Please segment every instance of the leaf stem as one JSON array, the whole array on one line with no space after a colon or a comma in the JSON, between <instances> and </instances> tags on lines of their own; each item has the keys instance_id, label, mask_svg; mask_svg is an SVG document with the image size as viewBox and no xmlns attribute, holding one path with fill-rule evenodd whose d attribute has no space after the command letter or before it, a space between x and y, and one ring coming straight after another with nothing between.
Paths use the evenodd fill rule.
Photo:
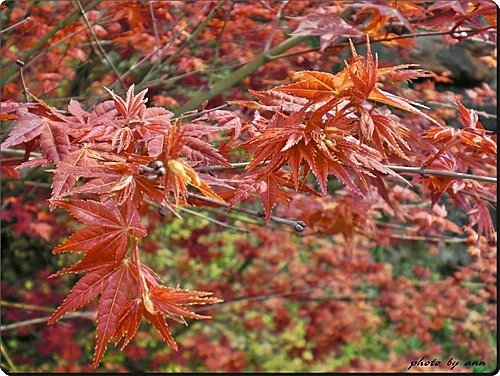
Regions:
<instances>
[{"instance_id":1,"label":"leaf stem","mask_svg":"<svg viewBox=\"0 0 500 376\"><path fill-rule=\"evenodd\" d=\"M138 275L139 275L141 292L144 300L149 299L148 296L148 292L149 290L144 276L142 270L139 254L138 243L138 239L134 237L133 244L133 256Z\"/></svg>"}]
</instances>

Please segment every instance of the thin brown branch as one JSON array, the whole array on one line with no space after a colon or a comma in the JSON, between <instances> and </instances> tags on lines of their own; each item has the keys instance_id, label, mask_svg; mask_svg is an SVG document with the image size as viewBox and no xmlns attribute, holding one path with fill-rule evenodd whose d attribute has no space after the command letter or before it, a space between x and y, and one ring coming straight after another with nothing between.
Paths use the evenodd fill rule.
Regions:
<instances>
[{"instance_id":1,"label":"thin brown branch","mask_svg":"<svg viewBox=\"0 0 500 376\"><path fill-rule=\"evenodd\" d=\"M17 369L15 365L9 355L3 343L4 342L0 340L0 351L2 355L5 359L7 363L7 364L12 372L17 372Z\"/></svg>"},{"instance_id":2,"label":"thin brown branch","mask_svg":"<svg viewBox=\"0 0 500 376\"><path fill-rule=\"evenodd\" d=\"M24 68L27 69L31 66L36 64L38 60L39 60L52 50L57 48L62 45L67 44L68 46L72 43L71 39L77 35L85 31L87 27L82 27L82 28L74 32L67 35L63 38L57 41L52 43L44 48L42 51L32 58L26 63ZM105 22L101 20L99 24L102 26ZM70 99L77 99L75 96ZM92 26L97 25L93 24Z\"/></svg>"},{"instance_id":3,"label":"thin brown branch","mask_svg":"<svg viewBox=\"0 0 500 376\"><path fill-rule=\"evenodd\" d=\"M446 35L451 35L456 31L452 30L447 31L431 32L420 33L416 34L405 34L392 37L377 39L370 40L371 44L391 41L395 40L412 38L433 36ZM296 56L312 52L316 52L320 51L321 47L315 47L309 49L290 53L271 56L269 56L270 60L274 60ZM480 29L469 29L461 31L467 33L475 33L492 29L496 28L491 26ZM330 49L349 46L348 41L343 43L339 43L333 44L329 46L325 49L325 52ZM367 41L357 41L352 44L357 45L365 44Z\"/></svg>"},{"instance_id":4,"label":"thin brown branch","mask_svg":"<svg viewBox=\"0 0 500 376\"><path fill-rule=\"evenodd\" d=\"M419 174L424 176L429 175L441 176L462 179L467 179L487 182L494 183L498 182L496 177L492 177L475 175L442 170L430 169L422 167L412 167L402 166L386 165L386 167L396 172L403 173Z\"/></svg>"},{"instance_id":5,"label":"thin brown branch","mask_svg":"<svg viewBox=\"0 0 500 376\"><path fill-rule=\"evenodd\" d=\"M226 28L230 15L233 10L234 6L234 2L230 0L230 9L227 11L221 31L218 36L215 48L214 47L215 52L212 64L211 65L209 72L209 76L207 81L208 83L208 87L211 87L212 85L213 74L214 72L220 56L220 48L222 41L223 36L225 32Z\"/></svg>"},{"instance_id":6,"label":"thin brown branch","mask_svg":"<svg viewBox=\"0 0 500 376\"><path fill-rule=\"evenodd\" d=\"M179 210L190 214L204 219L223 227L228 229L232 229L241 232L245 233L249 233L249 231L235 226L230 225L226 223L222 222L198 212L189 209L184 207L178 207Z\"/></svg>"},{"instance_id":7,"label":"thin brown branch","mask_svg":"<svg viewBox=\"0 0 500 376\"><path fill-rule=\"evenodd\" d=\"M222 215L230 219L232 219L253 225L258 225L262 224L260 222L249 217L244 216L233 213L227 212L222 209L218 209L209 207L204 207L203 210L216 215Z\"/></svg>"},{"instance_id":8,"label":"thin brown branch","mask_svg":"<svg viewBox=\"0 0 500 376\"><path fill-rule=\"evenodd\" d=\"M296 295L307 294L312 293L320 288L311 288L309 289L299 290L283 293L273 293L255 296L246 296L234 298L233 300L221 303L216 303L218 304L204 306L193 309L196 312L200 312L209 310L214 309L218 309L227 306L242 302L260 301L270 299L276 297L283 297Z\"/></svg>"},{"instance_id":9,"label":"thin brown branch","mask_svg":"<svg viewBox=\"0 0 500 376\"><path fill-rule=\"evenodd\" d=\"M450 103L445 103L434 101L430 101L426 102L427 105L435 107L436 106L454 109L458 108L456 106ZM482 116L487 119L497 119L497 115L495 114L485 112L485 111L473 109L478 115Z\"/></svg>"},{"instance_id":10,"label":"thin brown branch","mask_svg":"<svg viewBox=\"0 0 500 376\"><path fill-rule=\"evenodd\" d=\"M387 234L388 237L396 239L407 240L423 241L428 242L434 242L438 243L441 242L453 244L458 243L464 243L470 239L466 238L441 237L433 236L423 236L403 234Z\"/></svg>"},{"instance_id":11,"label":"thin brown branch","mask_svg":"<svg viewBox=\"0 0 500 376\"><path fill-rule=\"evenodd\" d=\"M31 18L30 17L26 17L26 18L6 28L2 30L0 30L0 34L4 34L10 31L24 23L31 20Z\"/></svg>"},{"instance_id":12,"label":"thin brown branch","mask_svg":"<svg viewBox=\"0 0 500 376\"><path fill-rule=\"evenodd\" d=\"M196 39L206 27L215 15L218 10L225 4L227 0L222 0L213 8L212 8L208 15L204 19L202 23L182 42L174 53L165 61L165 65L169 64L173 61L181 54L184 49L190 45L192 41Z\"/></svg>"},{"instance_id":13,"label":"thin brown branch","mask_svg":"<svg viewBox=\"0 0 500 376\"><path fill-rule=\"evenodd\" d=\"M474 193L463 190L462 190L458 193L462 194L469 195L467 196L475 197L488 202L492 204L496 207L497 203L498 202L494 199L483 195L479 195Z\"/></svg>"},{"instance_id":14,"label":"thin brown branch","mask_svg":"<svg viewBox=\"0 0 500 376\"><path fill-rule=\"evenodd\" d=\"M5 307L9 307L21 309L31 311L36 311L53 312L54 310L53 308L47 307L37 306L23 303L4 301L6 300L0 300L0 306Z\"/></svg>"},{"instance_id":15,"label":"thin brown branch","mask_svg":"<svg viewBox=\"0 0 500 376\"><path fill-rule=\"evenodd\" d=\"M23 327L42 323L46 323L52 316L48 316L46 317L42 317L23 321L11 324L4 325L0 326L0 331L5 331L12 330L21 327ZM85 312L76 312L68 313L60 319L83 318L93 320L95 320L96 316L96 312L89 311Z\"/></svg>"},{"instance_id":16,"label":"thin brown branch","mask_svg":"<svg viewBox=\"0 0 500 376\"><path fill-rule=\"evenodd\" d=\"M213 108L201 111L198 112L197 110L191 111L193 112L188 112L180 116L175 117L171 119L171 121L193 117L198 116L211 112L228 107L230 105L226 103L226 104L221 105Z\"/></svg>"},{"instance_id":17,"label":"thin brown branch","mask_svg":"<svg viewBox=\"0 0 500 376\"><path fill-rule=\"evenodd\" d=\"M45 44L49 40L60 30L71 24L73 22L78 19L80 11L76 10L58 24L47 33L29 50L22 56L20 60L27 62L27 66L30 62L30 59L32 55L39 51ZM9 67L3 76L6 79L3 81L3 85L10 83L15 77L16 68L14 65L13 67ZM100 0L96 0L86 6L87 11L92 9L98 6L101 2Z\"/></svg>"},{"instance_id":18,"label":"thin brown branch","mask_svg":"<svg viewBox=\"0 0 500 376\"><path fill-rule=\"evenodd\" d=\"M124 91L126 91L127 87L123 81L119 72L107 54L100 42L92 27L86 14L86 12L81 3L80 0L76 0L79 9L83 17L84 21L92 36L102 56L106 61L117 77Z\"/></svg>"},{"instance_id":19,"label":"thin brown branch","mask_svg":"<svg viewBox=\"0 0 500 376\"><path fill-rule=\"evenodd\" d=\"M404 166L386 165L384 166L396 172L417 174L424 175L431 175L451 177L461 179L467 179L495 183L497 182L497 177L492 177L468 174L442 170L430 169L422 167L412 167ZM196 171L201 172L221 171L245 168L250 162L242 162L240 163L235 163L228 167L222 166L211 166L195 168Z\"/></svg>"},{"instance_id":20,"label":"thin brown branch","mask_svg":"<svg viewBox=\"0 0 500 376\"><path fill-rule=\"evenodd\" d=\"M23 89L23 93L25 97L25 101L28 102L29 102L29 94L30 94L25 81L23 72L24 62L20 60L17 60L16 63L18 65L19 69L19 73Z\"/></svg>"},{"instance_id":21,"label":"thin brown branch","mask_svg":"<svg viewBox=\"0 0 500 376\"><path fill-rule=\"evenodd\" d=\"M273 40L275 31L279 23L280 18L281 20L282 13L290 1L286 0L281 3L281 4L277 12L272 24L270 33L265 45L264 50L265 53L269 50Z\"/></svg>"},{"instance_id":22,"label":"thin brown branch","mask_svg":"<svg viewBox=\"0 0 500 376\"><path fill-rule=\"evenodd\" d=\"M154 12L154 7L153 9L152 0L148 1L148 2L150 13L151 18L153 26L153 30L154 32L156 49L158 53L158 56L156 64L158 65L161 63L162 57L162 52L160 46L160 41L157 22L156 19Z\"/></svg>"},{"instance_id":23,"label":"thin brown branch","mask_svg":"<svg viewBox=\"0 0 500 376\"><path fill-rule=\"evenodd\" d=\"M225 203L207 198L206 197L191 193L188 193L188 197L209 203L228 208L228 210L233 210L237 211L260 218L264 218L263 217L260 212L253 210L236 206L229 207L229 205ZM276 216L271 216L270 220L277 223L284 224L290 226L297 232L301 232L305 229L306 225L303 221L297 220L292 220Z\"/></svg>"}]
</instances>

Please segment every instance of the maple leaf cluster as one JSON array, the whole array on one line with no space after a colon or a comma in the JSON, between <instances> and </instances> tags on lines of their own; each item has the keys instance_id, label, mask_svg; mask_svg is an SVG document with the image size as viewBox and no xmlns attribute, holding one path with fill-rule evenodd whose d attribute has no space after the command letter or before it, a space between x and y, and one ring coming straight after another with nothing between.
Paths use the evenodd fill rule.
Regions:
<instances>
[{"instance_id":1,"label":"maple leaf cluster","mask_svg":"<svg viewBox=\"0 0 500 376\"><path fill-rule=\"evenodd\" d=\"M147 232L141 221L139 212L148 199L175 212L175 206L188 198L187 185L195 188L208 198L224 202L191 166L212 164L229 165L225 158L200 136L211 132L233 129L230 118L217 128L202 120L184 125L179 121L171 123L172 113L164 108L146 108L145 90L135 95L133 84L124 99L111 92L112 99L99 104L90 112L83 110L77 101L71 100L65 115L34 96L36 102L23 105L8 104L4 113L17 120L17 124L1 146L2 150L19 145L25 145L27 158L33 149L40 147L41 155L21 163L19 167L26 167L55 165L50 208L61 207L86 225L53 250L54 254L69 252L83 253L83 257L74 265L55 273L52 277L70 273L86 273L78 282L49 320L51 325L65 314L86 305L100 295L97 315L98 325L94 366L98 365L109 342L114 339L116 344L121 340L123 349L135 334L143 316L156 327L170 347L177 350L177 346L169 331L165 318L185 322L183 317L199 319L209 318L192 312L185 306L200 304L213 304L221 301L207 292L180 290L163 286L157 282L158 276L140 262L138 244ZM230 113L222 110L220 120L224 120ZM75 198L98 197L99 201Z\"/></svg>"}]
</instances>

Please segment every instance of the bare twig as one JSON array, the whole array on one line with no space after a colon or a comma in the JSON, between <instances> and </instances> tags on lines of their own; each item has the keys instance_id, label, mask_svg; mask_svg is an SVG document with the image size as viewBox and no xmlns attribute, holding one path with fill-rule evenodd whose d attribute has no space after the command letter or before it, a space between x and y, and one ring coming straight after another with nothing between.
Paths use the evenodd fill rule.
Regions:
<instances>
[{"instance_id":1,"label":"bare twig","mask_svg":"<svg viewBox=\"0 0 500 376\"><path fill-rule=\"evenodd\" d=\"M48 40L49 40L60 30L69 25L73 22L78 19L80 12L78 9L53 28L46 34L41 38L38 41L35 45L22 56L20 60L27 62L30 60L30 57L42 48ZM3 77L5 77L5 81L3 81L3 85L10 83L15 77L16 68L14 65L12 68L8 68ZM101 2L100 0L96 0L89 4L85 9L88 10L92 9L98 6Z\"/></svg>"},{"instance_id":2,"label":"bare twig","mask_svg":"<svg viewBox=\"0 0 500 376\"><path fill-rule=\"evenodd\" d=\"M180 119L184 119L186 118L198 116L211 112L224 108L228 107L230 105L226 103L226 104L221 105L213 108L201 111L194 111L186 113L180 116L175 117L171 119L172 121Z\"/></svg>"},{"instance_id":3,"label":"bare twig","mask_svg":"<svg viewBox=\"0 0 500 376\"><path fill-rule=\"evenodd\" d=\"M198 36L206 27L215 15L218 10L225 4L227 0L221 0L210 12L205 18L199 26L182 42L174 53L166 60L164 64L167 65L169 64L177 58L187 46L189 46L193 40L195 40Z\"/></svg>"},{"instance_id":4,"label":"bare twig","mask_svg":"<svg viewBox=\"0 0 500 376\"><path fill-rule=\"evenodd\" d=\"M35 56L28 61L26 63L24 68L26 69L35 64L40 59L53 49L54 49L66 43L69 45L71 41L68 43L66 42L71 39L75 36L85 31L87 29L84 27L74 32L67 35L63 38L57 41L52 43L44 48L43 49L40 53ZM104 21L100 21L100 25L103 25ZM96 24L92 25L93 26ZM77 98L72 98L75 99Z\"/></svg>"},{"instance_id":5,"label":"bare twig","mask_svg":"<svg viewBox=\"0 0 500 376\"><path fill-rule=\"evenodd\" d=\"M45 323L52 317L48 316L46 317L42 317L23 321L11 324L4 325L0 326L0 331L5 331L12 330L17 328L43 323ZM96 312L89 311L85 312L76 312L68 313L60 319L83 318L93 320L95 320L96 316Z\"/></svg>"},{"instance_id":6,"label":"bare twig","mask_svg":"<svg viewBox=\"0 0 500 376\"><path fill-rule=\"evenodd\" d=\"M431 106L436 106L448 108L456 109L456 106L450 103L445 103L434 101L429 101L425 103ZM484 111L473 109L473 110L477 112L477 114L484 117L485 118L490 119L497 119L497 115L496 114L488 113Z\"/></svg>"},{"instance_id":7,"label":"bare twig","mask_svg":"<svg viewBox=\"0 0 500 376\"><path fill-rule=\"evenodd\" d=\"M469 195L467 196L475 197L488 202L492 204L496 207L497 203L498 202L494 199L483 195L479 195L474 193L463 190L462 190L458 193L462 194Z\"/></svg>"},{"instance_id":8,"label":"bare twig","mask_svg":"<svg viewBox=\"0 0 500 376\"><path fill-rule=\"evenodd\" d=\"M211 88L207 90L201 90L194 95L191 99L180 108L174 111L177 116L194 109L198 108L199 105L225 91L249 75L256 70L270 61L268 55L276 55L288 50L306 40L306 37L291 37L271 49L266 53L261 53L252 60L233 72L228 76L216 84Z\"/></svg>"},{"instance_id":9,"label":"bare twig","mask_svg":"<svg viewBox=\"0 0 500 376\"><path fill-rule=\"evenodd\" d=\"M0 340L0 351L2 355L5 359L12 372L17 372L17 368L16 367L5 348L3 341Z\"/></svg>"},{"instance_id":10,"label":"bare twig","mask_svg":"<svg viewBox=\"0 0 500 376\"><path fill-rule=\"evenodd\" d=\"M260 301L269 299L277 297L283 297L296 295L309 294L322 288L311 288L307 289L299 290L289 292L281 293L273 293L255 296L244 296L235 298L230 301L205 306L197 307L193 309L196 312L200 312L209 310L214 309L218 309L227 306L242 302Z\"/></svg>"},{"instance_id":11,"label":"bare twig","mask_svg":"<svg viewBox=\"0 0 500 376\"><path fill-rule=\"evenodd\" d=\"M265 54L268 51L271 45L274 38L274 33L277 27L283 11L290 1L286 0L281 3L281 4L277 12L272 24L270 33L265 45L264 50Z\"/></svg>"},{"instance_id":12,"label":"bare twig","mask_svg":"<svg viewBox=\"0 0 500 376\"><path fill-rule=\"evenodd\" d=\"M213 74L215 70L215 68L219 59L220 53L220 47L222 42L222 38L226 29L227 23L234 6L234 2L230 0L230 8L227 12L224 21L221 31L218 36L215 48L215 53L211 67L209 72L208 83L208 87L211 87L212 85Z\"/></svg>"},{"instance_id":13,"label":"bare twig","mask_svg":"<svg viewBox=\"0 0 500 376\"><path fill-rule=\"evenodd\" d=\"M228 210L233 210L238 211L243 213L261 218L263 218L260 212L253 210L240 207L236 206L229 207L229 205L225 203L207 198L206 197L191 193L188 193L188 197L209 203L228 208ZM292 220L280 217L275 216L271 216L270 219L274 222L287 225L292 227L296 232L301 232L305 229L306 225L303 221L297 220Z\"/></svg>"},{"instance_id":14,"label":"bare twig","mask_svg":"<svg viewBox=\"0 0 500 376\"><path fill-rule=\"evenodd\" d=\"M189 209L184 207L178 207L179 210L199 217L214 223L221 226L225 228L232 229L241 232L245 233L249 233L249 231L238 227L227 224L205 215Z\"/></svg>"},{"instance_id":15,"label":"bare twig","mask_svg":"<svg viewBox=\"0 0 500 376\"><path fill-rule=\"evenodd\" d=\"M466 238L441 237L433 236L423 236L403 234L386 234L386 236L396 239L407 240L423 241L428 242L435 242L440 243L438 242L451 243L464 243L470 239Z\"/></svg>"},{"instance_id":16,"label":"bare twig","mask_svg":"<svg viewBox=\"0 0 500 376\"><path fill-rule=\"evenodd\" d=\"M97 45L98 49L102 55L102 56L107 62L110 67L118 78L123 89L125 92L127 89L126 84L122 81L121 76L115 65L113 63L102 46L90 23L86 14L86 12L81 3L80 0L75 0L78 6L83 17L85 23Z\"/></svg>"},{"instance_id":17,"label":"bare twig","mask_svg":"<svg viewBox=\"0 0 500 376\"><path fill-rule=\"evenodd\" d=\"M386 165L384 166L396 172L417 174L424 175L430 175L443 176L461 179L467 179L487 182L494 183L498 182L496 177L492 177L476 175L461 173L450 171L431 169L420 167L397 166L391 165ZM235 163L228 167L224 166L211 166L195 168L196 171L201 172L219 171L237 169L244 168L251 162L243 162L239 163Z\"/></svg>"},{"instance_id":18,"label":"bare twig","mask_svg":"<svg viewBox=\"0 0 500 376\"><path fill-rule=\"evenodd\" d=\"M53 312L54 310L53 308L47 307L38 306L27 304L15 302L11 302L3 300L0 300L0 306L5 307L9 307L21 309L31 311L36 311Z\"/></svg>"},{"instance_id":19,"label":"bare twig","mask_svg":"<svg viewBox=\"0 0 500 376\"><path fill-rule=\"evenodd\" d=\"M391 165L386 165L384 166L396 172L417 174L425 176L426 175L432 175L448 177L462 179L467 179L487 182L494 183L498 182L496 177L481 176L450 171L431 169L420 167L395 166Z\"/></svg>"},{"instance_id":20,"label":"bare twig","mask_svg":"<svg viewBox=\"0 0 500 376\"><path fill-rule=\"evenodd\" d=\"M2 34L6 33L15 28L26 22L31 20L31 18L30 17L26 17L26 18L6 28L2 30L0 30L0 34Z\"/></svg>"},{"instance_id":21,"label":"bare twig","mask_svg":"<svg viewBox=\"0 0 500 376\"><path fill-rule=\"evenodd\" d=\"M160 65L162 58L162 52L160 46L160 41L157 22L154 13L154 9L152 4L152 0L148 1L148 2L150 13L151 18L153 26L153 30L154 32L156 49L158 54L156 65Z\"/></svg>"},{"instance_id":22,"label":"bare twig","mask_svg":"<svg viewBox=\"0 0 500 376\"><path fill-rule=\"evenodd\" d=\"M422 37L445 35L451 35L455 32L452 30L447 31L429 32L414 34L405 34L392 37L377 39L370 40L371 44L403 39ZM316 52L320 51L321 47L314 47L309 49L290 53L271 56L269 56L269 60L274 60L296 56L312 52ZM348 47L350 43L346 42L344 43L340 43L332 44L325 49L325 53L328 49L332 49L342 47ZM462 31L467 33L478 32L496 28L495 26L491 26L481 29L469 29ZM367 41L357 41L352 44L357 45L365 44Z\"/></svg>"},{"instance_id":23,"label":"bare twig","mask_svg":"<svg viewBox=\"0 0 500 376\"><path fill-rule=\"evenodd\" d=\"M25 101L28 102L29 102L29 93L24 77L23 70L24 62L20 60L17 60L16 63L17 64L19 68L19 72L23 89L23 93L25 97Z\"/></svg>"}]
</instances>

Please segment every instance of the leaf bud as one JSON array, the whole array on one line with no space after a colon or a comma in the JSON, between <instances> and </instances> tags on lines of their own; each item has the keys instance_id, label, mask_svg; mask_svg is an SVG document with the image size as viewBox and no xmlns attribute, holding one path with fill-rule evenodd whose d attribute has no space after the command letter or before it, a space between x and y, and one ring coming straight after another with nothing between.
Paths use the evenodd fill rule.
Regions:
<instances>
[{"instance_id":1,"label":"leaf bud","mask_svg":"<svg viewBox=\"0 0 500 376\"><path fill-rule=\"evenodd\" d=\"M163 163L160 161L158 160L154 162L151 165L151 167L155 169L156 170L157 170L163 167Z\"/></svg>"}]
</instances>

